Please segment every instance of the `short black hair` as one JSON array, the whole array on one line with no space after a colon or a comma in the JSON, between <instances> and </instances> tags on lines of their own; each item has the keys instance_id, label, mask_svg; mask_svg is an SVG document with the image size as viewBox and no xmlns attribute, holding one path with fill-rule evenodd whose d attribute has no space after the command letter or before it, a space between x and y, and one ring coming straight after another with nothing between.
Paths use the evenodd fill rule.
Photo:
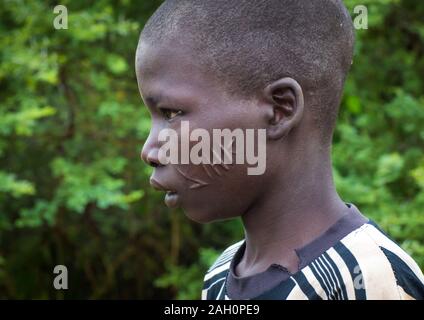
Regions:
<instances>
[{"instance_id":1,"label":"short black hair","mask_svg":"<svg viewBox=\"0 0 424 320\"><path fill-rule=\"evenodd\" d=\"M305 107L310 109L317 125L326 141L330 141L336 120L345 79L352 63L354 42L354 31L351 18L346 8L341 0L167 0L158 9L146 24L140 36L140 40L155 44L168 40L181 42L192 50L199 64L232 94L238 94L242 97L252 97L258 94L270 83L284 77L291 77L298 81L304 90L305 98Z\"/></svg>"}]
</instances>

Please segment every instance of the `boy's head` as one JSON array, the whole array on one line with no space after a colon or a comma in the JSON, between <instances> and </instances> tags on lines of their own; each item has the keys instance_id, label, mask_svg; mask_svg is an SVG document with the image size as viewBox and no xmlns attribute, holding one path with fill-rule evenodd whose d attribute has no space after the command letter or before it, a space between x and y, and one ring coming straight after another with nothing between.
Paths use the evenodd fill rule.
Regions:
<instances>
[{"instance_id":1,"label":"boy's head","mask_svg":"<svg viewBox=\"0 0 424 320\"><path fill-rule=\"evenodd\" d=\"M341 0L202 0L169 0L164 2L147 23L140 37L136 58L136 71L141 94L152 115L152 128L142 152L143 159L156 168L151 182L159 188L174 191L167 195L168 205L181 205L192 219L203 222L241 215L275 188L286 188L293 177L300 179L302 165L316 165L313 160L319 161L328 156L345 78L352 62L354 35L351 19ZM163 165L158 162L158 151L162 144L158 139L159 131L167 128L178 129L182 120L190 121L190 129L203 128L211 132L215 129L267 129L267 158L265 174L258 176L248 176L244 165L233 165L214 174L202 165ZM191 188L196 182L201 188Z\"/></svg>"}]
</instances>

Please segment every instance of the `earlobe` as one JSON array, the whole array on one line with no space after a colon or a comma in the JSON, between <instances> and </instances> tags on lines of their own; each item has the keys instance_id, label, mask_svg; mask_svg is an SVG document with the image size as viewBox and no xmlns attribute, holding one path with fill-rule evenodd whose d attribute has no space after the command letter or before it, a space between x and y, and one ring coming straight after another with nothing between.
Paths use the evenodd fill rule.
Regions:
<instances>
[{"instance_id":1,"label":"earlobe","mask_svg":"<svg viewBox=\"0 0 424 320\"><path fill-rule=\"evenodd\" d=\"M288 135L291 130L298 125L303 116L304 108L304 101L303 90L297 81L291 78L282 78L265 87L264 93L268 106L273 109L270 113L269 124L267 131L268 138L270 139L277 140Z\"/></svg>"}]
</instances>

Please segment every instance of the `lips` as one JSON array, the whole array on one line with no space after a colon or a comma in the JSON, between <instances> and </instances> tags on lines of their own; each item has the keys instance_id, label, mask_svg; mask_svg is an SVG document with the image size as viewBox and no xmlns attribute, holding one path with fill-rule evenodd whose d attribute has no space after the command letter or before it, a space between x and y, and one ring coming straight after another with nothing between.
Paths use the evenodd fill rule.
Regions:
<instances>
[{"instance_id":1,"label":"lips","mask_svg":"<svg viewBox=\"0 0 424 320\"><path fill-rule=\"evenodd\" d=\"M177 192L171 188L170 188L154 179L155 178L150 178L150 184L155 190L166 192L165 198L164 201L166 205L170 208L174 208L178 207L180 198Z\"/></svg>"}]
</instances>

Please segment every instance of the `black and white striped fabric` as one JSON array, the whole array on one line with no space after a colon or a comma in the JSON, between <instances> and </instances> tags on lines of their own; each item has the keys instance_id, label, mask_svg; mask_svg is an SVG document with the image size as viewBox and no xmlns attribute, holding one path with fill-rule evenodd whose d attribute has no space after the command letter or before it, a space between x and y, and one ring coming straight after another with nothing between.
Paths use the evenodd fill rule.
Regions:
<instances>
[{"instance_id":1,"label":"black and white striped fabric","mask_svg":"<svg viewBox=\"0 0 424 320\"><path fill-rule=\"evenodd\" d=\"M366 220L338 239L333 239L335 235L349 223L345 221L328 232L306 248L297 251L304 263L294 275L282 270L271 274L269 270L256 280L251 278L246 283L236 283L244 279L234 279L233 269L237 259L244 253L245 240L241 241L227 248L210 268L204 278L204 286L202 292L202 299L269 299L290 300L294 299L325 300L337 300L354 299L358 300L377 299L424 299L424 277L419 267L411 257L386 235L373 223ZM267 287L267 282L276 280L279 282ZM268 273L268 277L263 276Z\"/></svg>"}]
</instances>

